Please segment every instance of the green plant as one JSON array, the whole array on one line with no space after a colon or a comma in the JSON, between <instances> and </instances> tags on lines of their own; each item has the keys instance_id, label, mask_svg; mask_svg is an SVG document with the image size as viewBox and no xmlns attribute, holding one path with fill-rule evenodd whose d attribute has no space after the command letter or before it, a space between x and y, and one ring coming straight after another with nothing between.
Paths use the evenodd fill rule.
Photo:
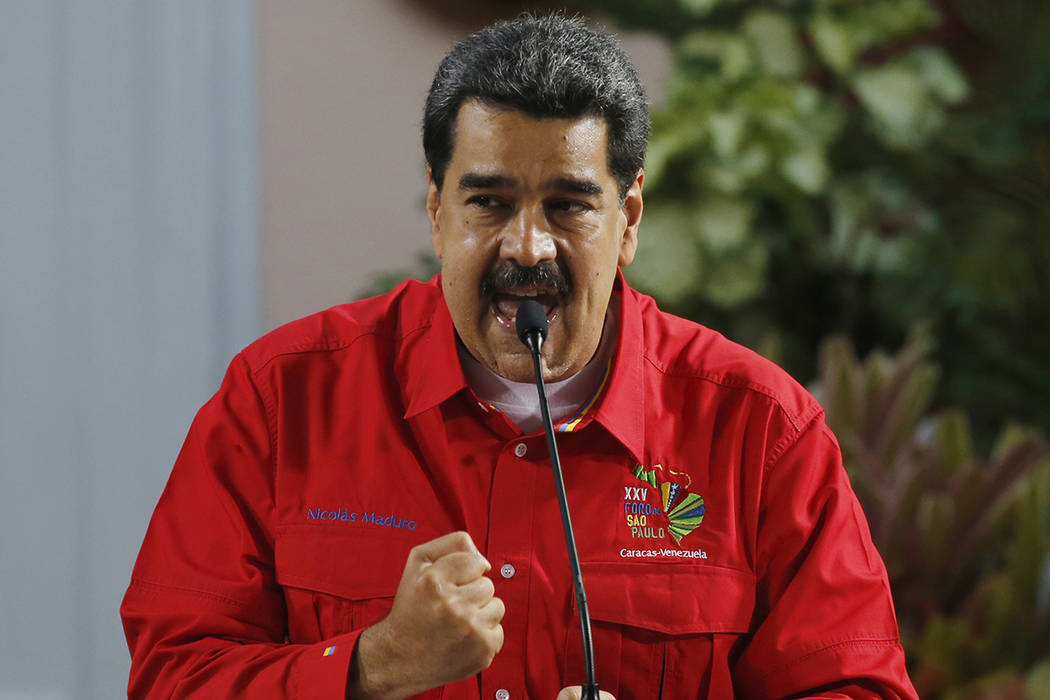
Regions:
<instances>
[{"instance_id":1,"label":"green plant","mask_svg":"<svg viewBox=\"0 0 1050 700\"><path fill-rule=\"evenodd\" d=\"M978 446L989 449L1005 415L1050 429L1046 400L1050 395L1050 315L1043 300L1050 297L1050 56L1044 41L1050 34L1050 4L1036 0L781 0L773 3L738 0L595 0L577 3L625 27L653 30L666 38L674 56L665 102L653 110L653 134L646 166L646 211L636 263L627 269L629 279L673 311L715 327L748 346L768 351L795 376L810 377L820 340L832 333L847 334L863 353L881 345L898 346L916 322L926 322L941 341L933 352L946 373L933 398L937 406L958 405L969 412Z\"/></svg>"},{"instance_id":2,"label":"green plant","mask_svg":"<svg viewBox=\"0 0 1050 700\"><path fill-rule=\"evenodd\" d=\"M829 424L837 434L852 483L868 517L874 539L887 565L913 678L922 697L1009 697L1008 688L1039 688L1050 666L1050 449L1040 436L1013 426L1005 428L988 458L976 454L965 413L956 410L928 413L939 370L928 358L933 346L929 334L917 330L896 357L875 351L862 363L856 359L848 339L829 338L822 347L819 382L812 388L826 407Z\"/></svg>"}]
</instances>

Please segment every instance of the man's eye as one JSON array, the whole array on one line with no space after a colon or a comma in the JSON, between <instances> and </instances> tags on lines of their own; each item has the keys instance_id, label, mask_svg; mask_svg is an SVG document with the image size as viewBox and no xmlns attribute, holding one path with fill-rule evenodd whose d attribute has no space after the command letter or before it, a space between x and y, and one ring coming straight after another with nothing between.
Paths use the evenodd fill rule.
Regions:
<instances>
[{"instance_id":1,"label":"man's eye","mask_svg":"<svg viewBox=\"0 0 1050 700\"><path fill-rule=\"evenodd\" d=\"M482 209L491 209L500 206L501 202L495 197L488 195L476 195L467 200L467 203Z\"/></svg>"},{"instance_id":2,"label":"man's eye","mask_svg":"<svg viewBox=\"0 0 1050 700\"><path fill-rule=\"evenodd\" d=\"M547 205L551 210L559 212L572 213L583 213L591 208L585 203L574 200L557 200Z\"/></svg>"}]
</instances>

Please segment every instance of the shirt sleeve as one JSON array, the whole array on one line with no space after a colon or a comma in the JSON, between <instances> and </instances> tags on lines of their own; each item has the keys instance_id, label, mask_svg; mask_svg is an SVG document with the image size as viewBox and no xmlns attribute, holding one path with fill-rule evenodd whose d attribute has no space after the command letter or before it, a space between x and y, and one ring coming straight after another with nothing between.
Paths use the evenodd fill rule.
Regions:
<instances>
[{"instance_id":1,"label":"shirt sleeve","mask_svg":"<svg viewBox=\"0 0 1050 700\"><path fill-rule=\"evenodd\" d=\"M247 362L239 355L231 364L219 392L198 412L151 521L120 610L132 660L128 693L130 698L344 698L351 655L360 630L312 645L288 644L284 595L275 581L273 528L275 504L273 444L268 418L271 410L253 384Z\"/></svg>"},{"instance_id":2,"label":"shirt sleeve","mask_svg":"<svg viewBox=\"0 0 1050 700\"><path fill-rule=\"evenodd\" d=\"M756 558L759 577L757 612L760 623L733 670L738 693L747 698L918 698L907 674L885 567L871 540L868 525L843 468L838 444L820 413L784 452L766 466L756 546Z\"/></svg>"}]
</instances>

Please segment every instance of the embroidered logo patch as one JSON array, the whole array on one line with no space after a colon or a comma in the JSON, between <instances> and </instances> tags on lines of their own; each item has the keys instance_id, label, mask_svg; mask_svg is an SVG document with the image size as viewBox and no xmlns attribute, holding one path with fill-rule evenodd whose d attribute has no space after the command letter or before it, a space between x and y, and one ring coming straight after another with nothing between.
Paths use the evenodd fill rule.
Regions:
<instances>
[{"instance_id":1,"label":"embroidered logo patch","mask_svg":"<svg viewBox=\"0 0 1050 700\"><path fill-rule=\"evenodd\" d=\"M667 470L661 465L654 465L650 470L639 464L633 473L637 478L655 488L659 491L663 512L669 522L669 531L676 544L681 544L681 540L699 526L703 519L706 509L702 496L687 490L692 481L687 474ZM681 483L680 479L685 481L685 485Z\"/></svg>"}]
</instances>

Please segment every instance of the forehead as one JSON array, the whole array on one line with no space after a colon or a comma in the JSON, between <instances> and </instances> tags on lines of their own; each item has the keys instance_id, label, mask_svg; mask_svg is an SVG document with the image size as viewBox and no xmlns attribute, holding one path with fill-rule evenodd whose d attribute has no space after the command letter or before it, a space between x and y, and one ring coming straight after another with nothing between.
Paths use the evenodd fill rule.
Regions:
<instances>
[{"instance_id":1,"label":"forehead","mask_svg":"<svg viewBox=\"0 0 1050 700\"><path fill-rule=\"evenodd\" d=\"M470 172L507 175L527 182L533 178L547 179L562 176L588 179L594 181L613 179L608 167L607 126L603 118L595 116L575 118L536 118L517 110L488 105L477 100L466 100L461 107L457 117L452 157L448 168L449 174Z\"/></svg>"}]
</instances>

